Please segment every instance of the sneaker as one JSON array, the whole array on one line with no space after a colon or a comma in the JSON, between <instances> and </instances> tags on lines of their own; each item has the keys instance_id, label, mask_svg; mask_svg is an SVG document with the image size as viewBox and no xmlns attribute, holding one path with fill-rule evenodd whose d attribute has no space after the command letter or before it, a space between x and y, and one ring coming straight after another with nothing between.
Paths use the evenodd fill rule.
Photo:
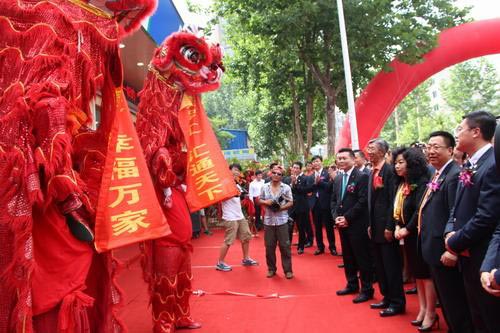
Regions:
<instances>
[{"instance_id":1,"label":"sneaker","mask_svg":"<svg viewBox=\"0 0 500 333\"><path fill-rule=\"evenodd\" d=\"M252 259L253 258L247 258L242 260L242 265L245 266L254 266L258 265L258 262L257 261Z\"/></svg>"},{"instance_id":2,"label":"sneaker","mask_svg":"<svg viewBox=\"0 0 500 333\"><path fill-rule=\"evenodd\" d=\"M232 267L223 262L218 262L216 266L216 270L227 272L232 270Z\"/></svg>"}]
</instances>

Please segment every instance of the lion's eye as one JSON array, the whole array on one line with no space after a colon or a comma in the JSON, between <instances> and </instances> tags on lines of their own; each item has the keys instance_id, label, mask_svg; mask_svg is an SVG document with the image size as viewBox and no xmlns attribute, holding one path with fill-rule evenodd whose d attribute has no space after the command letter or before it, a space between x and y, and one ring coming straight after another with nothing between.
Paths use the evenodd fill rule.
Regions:
<instances>
[{"instance_id":1,"label":"lion's eye","mask_svg":"<svg viewBox=\"0 0 500 333\"><path fill-rule=\"evenodd\" d=\"M186 45L184 46L182 46L180 51L183 57L187 60L194 64L197 64L200 60L200 54L196 48L192 46Z\"/></svg>"}]
</instances>

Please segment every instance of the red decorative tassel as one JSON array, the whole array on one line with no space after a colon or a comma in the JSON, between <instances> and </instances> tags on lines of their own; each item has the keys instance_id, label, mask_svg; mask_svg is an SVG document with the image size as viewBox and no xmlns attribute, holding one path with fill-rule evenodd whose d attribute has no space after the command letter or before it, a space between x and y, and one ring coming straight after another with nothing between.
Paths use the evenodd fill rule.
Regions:
<instances>
[{"instance_id":1,"label":"red decorative tassel","mask_svg":"<svg viewBox=\"0 0 500 333\"><path fill-rule=\"evenodd\" d=\"M86 308L93 306L94 299L80 291L76 291L68 295L63 300L59 311L58 326L58 333L72 333L76 332L81 333L90 333L90 327Z\"/></svg>"}]
</instances>

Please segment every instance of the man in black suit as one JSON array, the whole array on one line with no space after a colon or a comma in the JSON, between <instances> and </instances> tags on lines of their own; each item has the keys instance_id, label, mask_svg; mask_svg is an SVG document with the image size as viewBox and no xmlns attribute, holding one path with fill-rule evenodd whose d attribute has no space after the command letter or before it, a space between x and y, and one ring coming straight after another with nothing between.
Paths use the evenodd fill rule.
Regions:
<instances>
[{"instance_id":1,"label":"man in black suit","mask_svg":"<svg viewBox=\"0 0 500 333\"><path fill-rule=\"evenodd\" d=\"M323 160L321 156L317 155L311 159L313 165L314 173L314 185L313 198L314 202L312 211L316 237L317 249L314 253L314 255L319 255L324 253L325 247L323 240L323 227L325 228L329 244L329 250L332 255L337 255L334 230L330 207L331 201L332 181L327 170L323 168Z\"/></svg>"},{"instance_id":2,"label":"man in black suit","mask_svg":"<svg viewBox=\"0 0 500 333\"><path fill-rule=\"evenodd\" d=\"M402 260L398 242L394 237L395 223L393 219L393 210L395 191L394 187L395 177L392 165L385 163L385 156L389 149L387 142L382 139L372 139L368 145L367 151L374 171L370 174L368 188L368 202L369 222L368 233L371 239L373 247L373 254L380 291L383 296L382 302L370 305L375 309L385 309L380 312L381 317L386 317L404 313L406 302L403 288L402 269Z\"/></svg>"},{"instance_id":3,"label":"man in black suit","mask_svg":"<svg viewBox=\"0 0 500 333\"><path fill-rule=\"evenodd\" d=\"M290 184L292 191L294 202L292 209L292 215L295 221L299 233L298 254L303 254L305 245L308 241L307 236L313 233L309 219L309 206L307 193L313 192L313 181L311 177L305 176L302 172L302 163L297 161L293 163L291 171L292 173L290 177Z\"/></svg>"},{"instance_id":4,"label":"man in black suit","mask_svg":"<svg viewBox=\"0 0 500 333\"><path fill-rule=\"evenodd\" d=\"M500 223L499 223L490 242L487 253L481 267L481 281L484 289L489 293L497 297L500 297ZM494 145L495 157L497 173L500 173L500 124L498 124L495 132Z\"/></svg>"},{"instance_id":5,"label":"man in black suit","mask_svg":"<svg viewBox=\"0 0 500 333\"><path fill-rule=\"evenodd\" d=\"M461 173L454 207L445 231L445 244L449 253L459 256L459 263L475 329L479 332L498 332L500 325L500 299L493 296L485 291L481 285L479 271L493 233L498 224L500 215L500 177L496 172L494 156L491 141L494 134L496 123L494 116L487 112L477 111L464 116L462 121L456 130L457 148L471 156ZM447 264L446 256L442 263Z\"/></svg>"},{"instance_id":6,"label":"man in black suit","mask_svg":"<svg viewBox=\"0 0 500 333\"><path fill-rule=\"evenodd\" d=\"M367 189L369 176L356 168L354 165L354 152L349 148L341 148L336 155L337 167L343 171L335 177L333 188L331 206L332 215L339 230L341 240L345 274L347 281L347 287L336 292L338 296L357 293L359 291L358 270L360 274L361 290L359 295L353 299L353 303L359 303L367 301L372 298L374 291L372 285L373 275L369 244L369 240L367 232L368 222L368 216Z\"/></svg>"},{"instance_id":7,"label":"man in black suit","mask_svg":"<svg viewBox=\"0 0 500 333\"><path fill-rule=\"evenodd\" d=\"M367 162L366 157L363 151L361 150L353 150L355 155L355 167L360 171L369 175L370 173L370 169L367 167L366 166Z\"/></svg>"},{"instance_id":8,"label":"man in black suit","mask_svg":"<svg viewBox=\"0 0 500 333\"><path fill-rule=\"evenodd\" d=\"M469 333L474 331L461 274L456 266L444 266L441 262L441 257L445 255L452 259L457 258L445 253L443 234L455 201L458 179L460 168L453 160L453 154L455 143L453 135L444 131L437 131L430 134L427 146L427 155L430 163L436 171L420 204L418 220L419 242L423 258L429 266L436 290L438 294L447 325L453 333Z\"/></svg>"},{"instance_id":9,"label":"man in black suit","mask_svg":"<svg viewBox=\"0 0 500 333\"><path fill-rule=\"evenodd\" d=\"M481 267L481 281L484 289L493 296L500 297L500 223L499 223L493 236L492 240L490 242L487 253Z\"/></svg>"}]
</instances>

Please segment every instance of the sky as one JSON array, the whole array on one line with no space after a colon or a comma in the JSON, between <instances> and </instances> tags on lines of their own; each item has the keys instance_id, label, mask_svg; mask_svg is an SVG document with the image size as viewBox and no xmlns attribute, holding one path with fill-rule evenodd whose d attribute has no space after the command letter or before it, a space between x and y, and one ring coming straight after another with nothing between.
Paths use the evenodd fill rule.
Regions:
<instances>
[{"instance_id":1,"label":"sky","mask_svg":"<svg viewBox=\"0 0 500 333\"><path fill-rule=\"evenodd\" d=\"M496 18L500 17L500 0L458 0L457 3L460 6L472 6L471 14L474 19L477 20Z\"/></svg>"}]
</instances>

